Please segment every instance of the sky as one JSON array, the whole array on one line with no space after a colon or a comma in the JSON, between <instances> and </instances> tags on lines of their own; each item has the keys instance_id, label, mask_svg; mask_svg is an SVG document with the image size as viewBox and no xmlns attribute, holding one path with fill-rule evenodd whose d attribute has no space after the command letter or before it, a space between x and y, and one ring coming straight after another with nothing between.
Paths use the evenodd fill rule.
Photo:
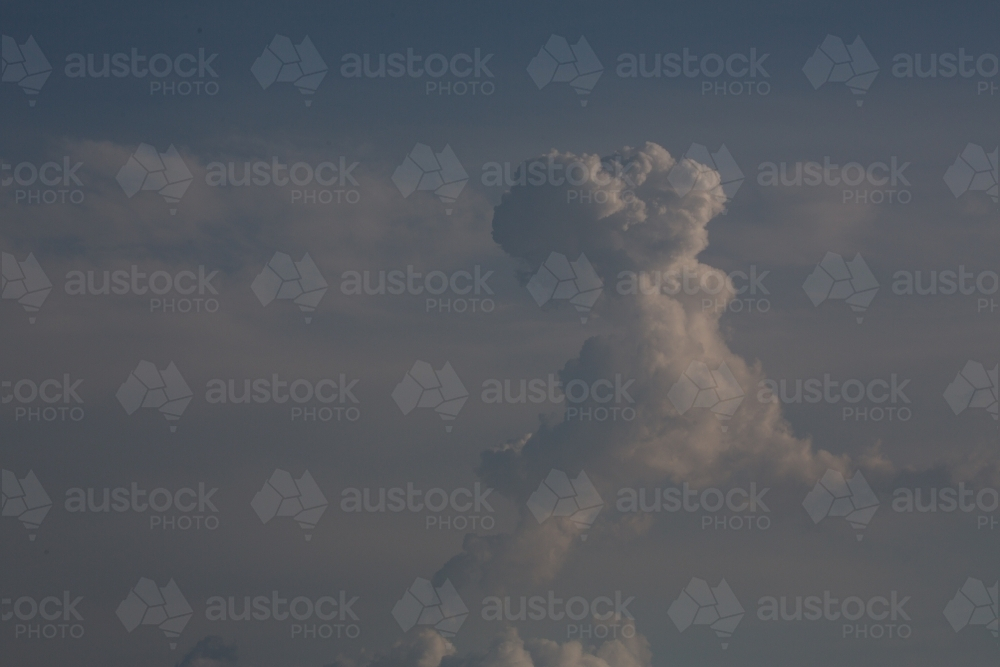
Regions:
<instances>
[{"instance_id":1,"label":"sky","mask_svg":"<svg viewBox=\"0 0 1000 667\"><path fill-rule=\"evenodd\" d=\"M563 3L30 3L0 6L4 69L0 86L0 250L2 257L0 384L0 639L11 664L351 667L676 667L728 665L994 665L997 654L1000 434L997 428L1000 210L997 203L1000 83L996 3Z\"/></svg>"}]
</instances>

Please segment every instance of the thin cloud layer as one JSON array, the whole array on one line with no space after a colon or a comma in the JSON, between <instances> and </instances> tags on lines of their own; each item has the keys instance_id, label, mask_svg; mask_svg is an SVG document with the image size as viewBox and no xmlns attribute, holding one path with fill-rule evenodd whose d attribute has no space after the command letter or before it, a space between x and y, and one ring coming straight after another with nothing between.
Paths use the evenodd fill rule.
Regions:
<instances>
[{"instance_id":1,"label":"thin cloud layer","mask_svg":"<svg viewBox=\"0 0 1000 667\"><path fill-rule=\"evenodd\" d=\"M365 661L339 660L326 667L650 667L652 656L647 639L633 630L631 637L606 641L595 649L586 647L578 641L558 642L542 639L523 640L515 628L508 627L497 637L486 651L458 657L454 646L431 629L425 629L403 637L385 653Z\"/></svg>"}]
</instances>

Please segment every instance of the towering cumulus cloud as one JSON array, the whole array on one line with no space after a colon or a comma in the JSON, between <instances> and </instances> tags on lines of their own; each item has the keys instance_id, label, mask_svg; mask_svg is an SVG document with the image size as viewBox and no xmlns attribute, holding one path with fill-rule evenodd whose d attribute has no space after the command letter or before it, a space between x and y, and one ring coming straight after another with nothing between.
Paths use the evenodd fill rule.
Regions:
<instances>
[{"instance_id":1,"label":"towering cumulus cloud","mask_svg":"<svg viewBox=\"0 0 1000 667\"><path fill-rule=\"evenodd\" d=\"M697 259L709 243L708 223L723 210L725 200L718 173L689 159L676 160L661 146L649 142L640 148L624 148L615 158L621 169L602 171L599 156L552 153L542 158L562 164L582 163L599 176L590 178L579 199L593 204L568 203L564 187L515 185L494 211L493 239L532 273L555 251L573 259L584 253L606 286L593 311L613 327L613 334L591 337L560 372L564 384L578 378L587 383L617 376L635 380L628 390L636 416L629 420L582 421L571 419L542 427L521 440L484 452L479 472L486 482L522 506L553 468L574 476L584 470L598 489L624 484L688 481L692 484L714 484L745 476L759 482L811 483L827 468L845 469L846 463L794 436L777 403L759 403L754 396L764 371L731 352L718 326L722 308L703 306L704 292L689 288L721 278L721 273ZM462 554L452 559L438 576L449 576L453 582L477 583L488 589L540 583L554 576L582 530L578 522L555 518L540 523L526 511L514 535L467 537ZM712 299L732 297L726 290Z\"/></svg>"}]
</instances>

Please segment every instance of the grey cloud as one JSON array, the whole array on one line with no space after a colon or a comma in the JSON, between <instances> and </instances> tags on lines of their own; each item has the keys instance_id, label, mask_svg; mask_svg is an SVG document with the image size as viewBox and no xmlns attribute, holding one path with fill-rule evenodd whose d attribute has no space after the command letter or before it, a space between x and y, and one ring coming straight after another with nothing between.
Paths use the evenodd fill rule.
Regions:
<instances>
[{"instance_id":1,"label":"grey cloud","mask_svg":"<svg viewBox=\"0 0 1000 667\"><path fill-rule=\"evenodd\" d=\"M595 649L586 647L576 640L563 643L541 639L523 640L515 628L509 627L495 638L486 651L457 657L455 647L431 629L426 629L402 638L385 653L366 660L339 660L326 667L650 667L652 655L646 638L633 630L632 637L607 641Z\"/></svg>"},{"instance_id":2,"label":"grey cloud","mask_svg":"<svg viewBox=\"0 0 1000 667\"><path fill-rule=\"evenodd\" d=\"M227 645L220 636L208 636L200 640L177 664L176 667L221 667L238 665L238 653L236 645Z\"/></svg>"},{"instance_id":3,"label":"grey cloud","mask_svg":"<svg viewBox=\"0 0 1000 667\"><path fill-rule=\"evenodd\" d=\"M406 635L391 646L388 651L374 656L355 659L347 657L340 658L325 667L440 667L444 660L456 654L456 649L449 641L431 629L425 628Z\"/></svg>"}]
</instances>

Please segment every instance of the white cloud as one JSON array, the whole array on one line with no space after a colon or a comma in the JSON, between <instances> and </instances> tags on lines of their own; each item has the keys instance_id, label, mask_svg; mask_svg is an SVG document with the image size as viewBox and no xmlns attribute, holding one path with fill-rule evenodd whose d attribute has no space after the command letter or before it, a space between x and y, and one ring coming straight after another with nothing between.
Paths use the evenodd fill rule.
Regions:
<instances>
[{"instance_id":1,"label":"white cloud","mask_svg":"<svg viewBox=\"0 0 1000 667\"><path fill-rule=\"evenodd\" d=\"M745 399L727 419L724 431L711 410L676 411L670 408L669 391L695 360L716 368L724 364L741 387L754 387L765 376L759 364L751 364L730 349L719 325L719 309L702 309L702 295L623 295L607 288L607 299L594 308L614 329L613 334L591 338L561 372L563 381L620 376L634 379L635 420L594 423L568 420L541 428L516 447L507 446L484 454L480 472L486 482L523 504L551 468L592 471L596 487L628 478L683 479L694 484L721 483L738 471L755 479L811 483L827 468L842 469L846 463L794 436L778 405ZM625 148L617 153L623 161L636 164L630 172L631 185L621 180L605 186L606 203L584 206L567 204L560 188L514 187L494 212L493 235L507 253L535 268L554 250L574 256L584 252L606 283L614 284L620 271L687 272L696 278L714 269L697 259L708 244L707 224L722 211L724 198L710 187L678 195L672 183L677 181L676 169L698 169L701 182L707 182L704 168L687 160L677 162L663 147L647 142L641 149ZM513 579L542 580L556 573L574 541L566 537L580 530L565 522L560 530L541 531L525 519L514 535L466 539L465 553L451 560L444 572L492 586ZM599 156L551 153L553 160L597 165ZM713 188L722 188L715 173Z\"/></svg>"}]
</instances>

